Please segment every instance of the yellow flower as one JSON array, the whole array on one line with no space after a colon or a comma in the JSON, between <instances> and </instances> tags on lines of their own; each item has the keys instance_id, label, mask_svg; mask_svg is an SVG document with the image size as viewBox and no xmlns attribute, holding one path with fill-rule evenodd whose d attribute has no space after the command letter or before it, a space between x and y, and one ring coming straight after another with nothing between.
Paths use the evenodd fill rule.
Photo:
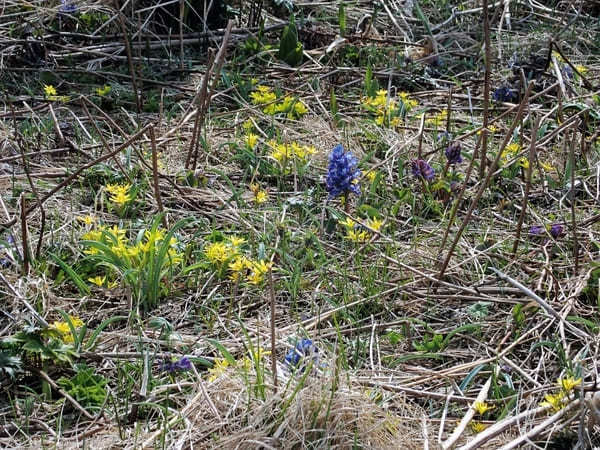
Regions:
<instances>
[{"instance_id":1,"label":"yellow flower","mask_svg":"<svg viewBox=\"0 0 600 450\"><path fill-rule=\"evenodd\" d=\"M271 103L275 101L277 97L270 87L262 85L258 85L255 91L250 94L250 99L251 97L253 103L257 105L261 105Z\"/></svg>"},{"instance_id":2,"label":"yellow flower","mask_svg":"<svg viewBox=\"0 0 600 450\"><path fill-rule=\"evenodd\" d=\"M263 260L259 261L255 261L251 262L251 271L250 275L248 275L247 279L251 284L258 285L264 280L264 276L268 271L272 269L273 263L271 262L266 262Z\"/></svg>"},{"instance_id":3,"label":"yellow flower","mask_svg":"<svg viewBox=\"0 0 600 450\"><path fill-rule=\"evenodd\" d=\"M349 217L345 217L347 218L343 221L338 222L348 230L352 230L354 227L356 222L352 219Z\"/></svg>"},{"instance_id":4,"label":"yellow flower","mask_svg":"<svg viewBox=\"0 0 600 450\"><path fill-rule=\"evenodd\" d=\"M105 85L102 87L96 88L96 92L100 97L104 97L105 96L111 92L111 86L109 85Z\"/></svg>"},{"instance_id":5,"label":"yellow flower","mask_svg":"<svg viewBox=\"0 0 600 450\"><path fill-rule=\"evenodd\" d=\"M119 225L115 225L105 230L110 234L116 239L118 243L123 243L125 239L126 231L125 229L122 229L117 226Z\"/></svg>"},{"instance_id":6,"label":"yellow flower","mask_svg":"<svg viewBox=\"0 0 600 450\"><path fill-rule=\"evenodd\" d=\"M525 169L528 169L529 167L529 161L527 158L523 157L522 156L519 160L519 165Z\"/></svg>"},{"instance_id":7,"label":"yellow flower","mask_svg":"<svg viewBox=\"0 0 600 450\"><path fill-rule=\"evenodd\" d=\"M226 372L229 366L229 362L225 359L215 359L214 364L212 368L208 369L209 374L208 381L212 382L214 381Z\"/></svg>"},{"instance_id":8,"label":"yellow flower","mask_svg":"<svg viewBox=\"0 0 600 450\"><path fill-rule=\"evenodd\" d=\"M505 164L510 160L516 156L521 150L521 146L517 143L510 143L512 144L507 145L503 151L501 155L502 162Z\"/></svg>"},{"instance_id":9,"label":"yellow flower","mask_svg":"<svg viewBox=\"0 0 600 450\"><path fill-rule=\"evenodd\" d=\"M258 135L257 135L253 133L248 133L245 137L245 142L247 146L251 149L253 149L256 145L258 141Z\"/></svg>"},{"instance_id":10,"label":"yellow flower","mask_svg":"<svg viewBox=\"0 0 600 450\"><path fill-rule=\"evenodd\" d=\"M495 406L491 406L484 402L477 401L473 406L475 410L479 415L483 415L488 411L492 410L496 407Z\"/></svg>"},{"instance_id":11,"label":"yellow flower","mask_svg":"<svg viewBox=\"0 0 600 450\"><path fill-rule=\"evenodd\" d=\"M575 387L581 384L582 380L582 378L575 379L574 377L568 377L566 378L559 378L557 381L558 385L567 392L568 392L572 391Z\"/></svg>"},{"instance_id":12,"label":"yellow flower","mask_svg":"<svg viewBox=\"0 0 600 450\"><path fill-rule=\"evenodd\" d=\"M543 169L544 170L548 172L554 171L556 170L555 167L548 163L541 161L540 160L540 165Z\"/></svg>"},{"instance_id":13,"label":"yellow flower","mask_svg":"<svg viewBox=\"0 0 600 450\"><path fill-rule=\"evenodd\" d=\"M253 124L252 120L248 119L247 120L243 122L242 127L248 132L254 128L254 124Z\"/></svg>"},{"instance_id":14,"label":"yellow flower","mask_svg":"<svg viewBox=\"0 0 600 450\"><path fill-rule=\"evenodd\" d=\"M251 356L253 360L257 362L262 360L265 357L271 355L271 351L266 350L261 347L257 347Z\"/></svg>"},{"instance_id":15,"label":"yellow flower","mask_svg":"<svg viewBox=\"0 0 600 450\"><path fill-rule=\"evenodd\" d=\"M151 242L153 243L164 240L165 234L165 230L158 228L154 230L146 230L144 233L144 237L146 238L147 242Z\"/></svg>"},{"instance_id":16,"label":"yellow flower","mask_svg":"<svg viewBox=\"0 0 600 450\"><path fill-rule=\"evenodd\" d=\"M555 412L561 410L566 404L566 400L564 392L560 391L559 393L555 394L546 394L544 397L545 401L541 402L539 406L545 407L549 407Z\"/></svg>"},{"instance_id":17,"label":"yellow flower","mask_svg":"<svg viewBox=\"0 0 600 450\"><path fill-rule=\"evenodd\" d=\"M300 117L307 113L308 112L308 108L306 106L302 101L298 100L294 105L294 111L297 116Z\"/></svg>"},{"instance_id":18,"label":"yellow flower","mask_svg":"<svg viewBox=\"0 0 600 450\"><path fill-rule=\"evenodd\" d=\"M582 65L577 65L575 66L577 70L581 75L585 75L588 71L587 67L586 67Z\"/></svg>"},{"instance_id":19,"label":"yellow flower","mask_svg":"<svg viewBox=\"0 0 600 450\"><path fill-rule=\"evenodd\" d=\"M447 109L443 109L442 111L437 114L433 117L426 120L427 124L435 127L438 128L444 125L447 120L448 114L448 113Z\"/></svg>"},{"instance_id":20,"label":"yellow flower","mask_svg":"<svg viewBox=\"0 0 600 450\"><path fill-rule=\"evenodd\" d=\"M111 196L110 200L120 206L122 206L131 201L131 197L130 195L120 192L116 194L112 196Z\"/></svg>"},{"instance_id":21,"label":"yellow flower","mask_svg":"<svg viewBox=\"0 0 600 450\"><path fill-rule=\"evenodd\" d=\"M90 230L82 235L82 239L85 240L97 241L101 240L102 236L102 231L100 230Z\"/></svg>"},{"instance_id":22,"label":"yellow flower","mask_svg":"<svg viewBox=\"0 0 600 450\"><path fill-rule=\"evenodd\" d=\"M117 204L121 207L128 203L131 199L129 192L131 188L131 184L127 183L122 185L118 184L107 184L105 188L111 195L110 197L110 201Z\"/></svg>"},{"instance_id":23,"label":"yellow flower","mask_svg":"<svg viewBox=\"0 0 600 450\"><path fill-rule=\"evenodd\" d=\"M231 255L231 249L226 246L223 242L216 242L210 244L205 247L205 253L209 261L214 264L219 264L225 262Z\"/></svg>"},{"instance_id":24,"label":"yellow flower","mask_svg":"<svg viewBox=\"0 0 600 450\"><path fill-rule=\"evenodd\" d=\"M368 240L369 235L367 231L347 230L347 233L346 238L352 241L357 242L364 242Z\"/></svg>"},{"instance_id":25,"label":"yellow flower","mask_svg":"<svg viewBox=\"0 0 600 450\"><path fill-rule=\"evenodd\" d=\"M480 422L475 421L471 421L469 424L470 429L475 433L479 433L485 430L488 426Z\"/></svg>"},{"instance_id":26,"label":"yellow flower","mask_svg":"<svg viewBox=\"0 0 600 450\"><path fill-rule=\"evenodd\" d=\"M73 343L74 339L69 326L68 322L60 322L56 321L49 327L55 330L61 335L61 339L66 343ZM82 320L76 317L68 315L73 327L77 329L84 325Z\"/></svg>"},{"instance_id":27,"label":"yellow flower","mask_svg":"<svg viewBox=\"0 0 600 450\"><path fill-rule=\"evenodd\" d=\"M498 130L498 128L493 125L489 125L487 128L488 132L488 135L491 135L497 132ZM482 130L479 130L477 133L477 135L480 135Z\"/></svg>"},{"instance_id":28,"label":"yellow flower","mask_svg":"<svg viewBox=\"0 0 600 450\"><path fill-rule=\"evenodd\" d=\"M375 170L369 170L365 175L370 182L373 183L375 180L377 175L377 171Z\"/></svg>"},{"instance_id":29,"label":"yellow flower","mask_svg":"<svg viewBox=\"0 0 600 450\"><path fill-rule=\"evenodd\" d=\"M58 95L57 94L57 92L54 86L52 85L44 85L44 91L46 98L47 98Z\"/></svg>"},{"instance_id":30,"label":"yellow flower","mask_svg":"<svg viewBox=\"0 0 600 450\"><path fill-rule=\"evenodd\" d=\"M229 263L228 267L231 272L230 277L233 281L237 281L240 277L241 273L250 268L251 268L251 262L244 256L237 256L233 261Z\"/></svg>"},{"instance_id":31,"label":"yellow flower","mask_svg":"<svg viewBox=\"0 0 600 450\"><path fill-rule=\"evenodd\" d=\"M238 236L233 235L228 237L229 242L230 242L233 247L238 247L247 241L243 238L238 237Z\"/></svg>"},{"instance_id":32,"label":"yellow flower","mask_svg":"<svg viewBox=\"0 0 600 450\"><path fill-rule=\"evenodd\" d=\"M418 101L410 98L408 93L406 92L400 92L399 95L403 103L406 110L409 111L418 105Z\"/></svg>"},{"instance_id":33,"label":"yellow flower","mask_svg":"<svg viewBox=\"0 0 600 450\"><path fill-rule=\"evenodd\" d=\"M95 276L97 277L89 278L88 277L88 281L100 287L102 287L104 284L106 280L106 276L103 277L99 276Z\"/></svg>"},{"instance_id":34,"label":"yellow flower","mask_svg":"<svg viewBox=\"0 0 600 450\"><path fill-rule=\"evenodd\" d=\"M384 222L376 218L372 218L374 219L368 219L366 224L367 224L368 227L376 231L380 231L381 228Z\"/></svg>"},{"instance_id":35,"label":"yellow flower","mask_svg":"<svg viewBox=\"0 0 600 450\"><path fill-rule=\"evenodd\" d=\"M85 216L79 216L78 215L77 220L83 223L88 226L93 224L96 220L95 216L87 215Z\"/></svg>"},{"instance_id":36,"label":"yellow flower","mask_svg":"<svg viewBox=\"0 0 600 450\"><path fill-rule=\"evenodd\" d=\"M260 204L264 203L268 201L268 195L267 191L263 190L258 190L260 191L255 192L255 195L254 200L256 204Z\"/></svg>"}]
</instances>

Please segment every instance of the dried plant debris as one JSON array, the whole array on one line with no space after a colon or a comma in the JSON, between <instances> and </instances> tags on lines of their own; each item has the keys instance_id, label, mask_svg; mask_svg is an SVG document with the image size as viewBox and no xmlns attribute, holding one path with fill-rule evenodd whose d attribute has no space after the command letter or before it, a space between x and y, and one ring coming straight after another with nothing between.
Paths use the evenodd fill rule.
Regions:
<instances>
[{"instance_id":1,"label":"dried plant debris","mask_svg":"<svg viewBox=\"0 0 600 450\"><path fill-rule=\"evenodd\" d=\"M599 25L593 2L367 1L321 1L105 2L81 0L4 1L0 22L0 347L0 447L5 448L462 448L592 448L600 445L598 363L600 248ZM487 12L490 35L483 31Z\"/></svg>"}]
</instances>

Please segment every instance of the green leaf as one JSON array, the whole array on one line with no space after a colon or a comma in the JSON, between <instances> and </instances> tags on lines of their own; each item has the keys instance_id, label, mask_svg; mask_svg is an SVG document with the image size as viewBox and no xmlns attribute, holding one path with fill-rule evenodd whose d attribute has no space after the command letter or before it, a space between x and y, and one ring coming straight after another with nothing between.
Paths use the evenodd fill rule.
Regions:
<instances>
[{"instance_id":1,"label":"green leaf","mask_svg":"<svg viewBox=\"0 0 600 450\"><path fill-rule=\"evenodd\" d=\"M221 354L228 362L229 364L234 365L236 364L235 358L227 350L222 344L217 341L213 339L208 339L209 343L211 343Z\"/></svg>"},{"instance_id":2,"label":"green leaf","mask_svg":"<svg viewBox=\"0 0 600 450\"><path fill-rule=\"evenodd\" d=\"M346 20L345 6L343 2L341 2L338 9L338 18L339 22L340 34L341 36L345 36L347 27Z\"/></svg>"},{"instance_id":3,"label":"green leaf","mask_svg":"<svg viewBox=\"0 0 600 450\"><path fill-rule=\"evenodd\" d=\"M83 295L90 295L90 289L79 275L73 270L71 266L62 261L58 256L50 252L49 253L50 257L56 262L71 279L75 284L79 291Z\"/></svg>"},{"instance_id":4,"label":"green leaf","mask_svg":"<svg viewBox=\"0 0 600 450\"><path fill-rule=\"evenodd\" d=\"M123 320L127 320L127 316L116 316L105 320L93 331L85 346L85 350L89 351L93 350L95 342L99 335L103 330L105 328L109 325L115 322Z\"/></svg>"},{"instance_id":5,"label":"green leaf","mask_svg":"<svg viewBox=\"0 0 600 450\"><path fill-rule=\"evenodd\" d=\"M290 18L290 22L283 30L280 40L278 58L293 67L297 66L302 61L303 53L303 48L302 43L298 41L298 35L293 15Z\"/></svg>"}]
</instances>

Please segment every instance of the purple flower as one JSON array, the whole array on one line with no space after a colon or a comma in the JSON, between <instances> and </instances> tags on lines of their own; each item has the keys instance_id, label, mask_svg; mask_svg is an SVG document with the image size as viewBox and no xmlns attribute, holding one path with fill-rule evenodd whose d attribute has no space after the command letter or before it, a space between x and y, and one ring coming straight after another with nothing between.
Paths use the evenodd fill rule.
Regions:
<instances>
[{"instance_id":1,"label":"purple flower","mask_svg":"<svg viewBox=\"0 0 600 450\"><path fill-rule=\"evenodd\" d=\"M503 86L498 88L493 92L492 96L495 101L500 102L514 102L518 99L518 95L516 90L514 90L507 86Z\"/></svg>"},{"instance_id":2,"label":"purple flower","mask_svg":"<svg viewBox=\"0 0 600 450\"><path fill-rule=\"evenodd\" d=\"M61 0L61 4L60 11L62 13L67 13L67 14L76 12L77 8L75 4L74 4L72 0Z\"/></svg>"},{"instance_id":3,"label":"purple flower","mask_svg":"<svg viewBox=\"0 0 600 450\"><path fill-rule=\"evenodd\" d=\"M161 365L160 370L172 373L178 371L184 371L191 370L192 366L191 361L185 356L180 359L175 361L171 361L167 360Z\"/></svg>"},{"instance_id":4,"label":"purple flower","mask_svg":"<svg viewBox=\"0 0 600 450\"><path fill-rule=\"evenodd\" d=\"M346 195L349 191L360 196L360 187L356 182L361 175L361 171L357 168L358 164L357 158L350 152L346 152L342 145L338 144L332 151L330 156L327 176L326 185L330 198L336 197L340 195Z\"/></svg>"},{"instance_id":5,"label":"purple flower","mask_svg":"<svg viewBox=\"0 0 600 450\"><path fill-rule=\"evenodd\" d=\"M543 230L543 227L539 225L532 225L529 230L529 234L532 235L536 236L541 234Z\"/></svg>"},{"instance_id":6,"label":"purple flower","mask_svg":"<svg viewBox=\"0 0 600 450\"><path fill-rule=\"evenodd\" d=\"M449 164L458 164L462 162L461 150L461 146L460 142L454 142L449 145L445 151L446 156Z\"/></svg>"},{"instance_id":7,"label":"purple flower","mask_svg":"<svg viewBox=\"0 0 600 450\"><path fill-rule=\"evenodd\" d=\"M428 181L433 180L435 176L435 171L426 161L421 159L413 160L411 164L412 169L412 173L415 177L422 178Z\"/></svg>"},{"instance_id":8,"label":"purple flower","mask_svg":"<svg viewBox=\"0 0 600 450\"><path fill-rule=\"evenodd\" d=\"M564 232L564 228L563 225L559 224L555 224L551 225L550 230L549 230L552 237L556 239L562 236Z\"/></svg>"},{"instance_id":9,"label":"purple flower","mask_svg":"<svg viewBox=\"0 0 600 450\"><path fill-rule=\"evenodd\" d=\"M303 339L296 343L295 347L288 352L285 357L285 365L291 369L295 369L299 367L299 365L304 359L309 358L316 364L318 364L319 358L318 349L310 339ZM300 370L303 371L304 367Z\"/></svg>"}]
</instances>

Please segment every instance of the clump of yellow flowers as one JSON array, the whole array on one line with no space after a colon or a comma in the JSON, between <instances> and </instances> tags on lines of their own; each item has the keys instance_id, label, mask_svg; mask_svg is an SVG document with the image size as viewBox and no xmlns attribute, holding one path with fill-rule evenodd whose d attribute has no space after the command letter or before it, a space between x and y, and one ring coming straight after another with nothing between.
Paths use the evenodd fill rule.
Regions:
<instances>
[{"instance_id":1,"label":"clump of yellow flowers","mask_svg":"<svg viewBox=\"0 0 600 450\"><path fill-rule=\"evenodd\" d=\"M207 381L212 383L226 373L231 369L240 369L244 372L247 372L253 367L251 366L260 364L264 357L269 356L272 352L264 350L262 347L254 348L254 352L251 352L251 356L246 356L239 360L233 362L233 365L229 360L222 358L216 358L213 363L213 367L209 368Z\"/></svg>"},{"instance_id":2,"label":"clump of yellow flowers","mask_svg":"<svg viewBox=\"0 0 600 450\"><path fill-rule=\"evenodd\" d=\"M418 105L418 102L410 97L408 93L404 92L399 92L399 98L391 98L387 90L382 89L376 92L375 96L368 96L362 99L362 105L375 116L375 123L380 126L388 127L392 128L398 126L401 122L403 116L409 111Z\"/></svg>"},{"instance_id":3,"label":"clump of yellow flowers","mask_svg":"<svg viewBox=\"0 0 600 450\"><path fill-rule=\"evenodd\" d=\"M540 403L540 406L545 407L549 407L552 412L557 412L567 405L570 395L574 389L576 387L581 384L582 380L581 378L568 377L566 378L560 378L556 380L559 388L558 392L554 394L546 394L544 397L544 401Z\"/></svg>"},{"instance_id":4,"label":"clump of yellow flowers","mask_svg":"<svg viewBox=\"0 0 600 450\"><path fill-rule=\"evenodd\" d=\"M347 216L346 220L339 222L345 230L345 238L351 241L359 243L368 241L371 236L371 230L378 232L382 229L383 221L377 218L369 218L366 222L366 228L351 218Z\"/></svg>"},{"instance_id":5,"label":"clump of yellow flowers","mask_svg":"<svg viewBox=\"0 0 600 450\"><path fill-rule=\"evenodd\" d=\"M234 282L238 282L244 279L249 283L255 285L259 285L264 281L265 275L273 268L273 263L262 260L253 260L245 255L242 246L245 242L244 239L234 235L228 237L224 240L211 243L206 245L204 249L205 256L208 260L216 269L222 273L227 273L229 278Z\"/></svg>"},{"instance_id":6,"label":"clump of yellow flowers","mask_svg":"<svg viewBox=\"0 0 600 450\"><path fill-rule=\"evenodd\" d=\"M473 408L478 415L483 418L486 413L495 409L495 406L492 406L483 401L476 401L473 406ZM471 421L469 424L470 429L475 433L479 433L487 428L487 425L481 422L477 421Z\"/></svg>"},{"instance_id":7,"label":"clump of yellow flowers","mask_svg":"<svg viewBox=\"0 0 600 450\"><path fill-rule=\"evenodd\" d=\"M74 338L68 323L65 321L54 321L50 326L51 329L55 331L59 334L62 341L66 343L74 343ZM76 329L81 328L84 324L82 320L78 318L73 316L69 316L72 326Z\"/></svg>"},{"instance_id":8,"label":"clump of yellow flowers","mask_svg":"<svg viewBox=\"0 0 600 450\"><path fill-rule=\"evenodd\" d=\"M259 184L253 182L250 186L250 190L252 191L253 195L253 199L256 204L259 205L268 201L268 196L269 198L268 191L266 190L261 188Z\"/></svg>"},{"instance_id":9,"label":"clump of yellow flowers","mask_svg":"<svg viewBox=\"0 0 600 450\"><path fill-rule=\"evenodd\" d=\"M135 241L131 242L127 237L127 231L117 225L110 227L100 224L82 235L82 239L87 249L83 252L93 258L100 257L99 266L108 267L102 263L102 258L108 256L113 263L107 266L114 268L105 275L98 275L88 278L89 282L101 287L114 288L117 284L117 278L121 277L125 281L131 284L137 283L136 275L143 271L150 265L155 263L156 257L166 239L166 230L156 227L138 234ZM173 267L183 261L183 256L178 248L180 244L175 237L170 236L163 262L164 268Z\"/></svg>"},{"instance_id":10,"label":"clump of yellow flowers","mask_svg":"<svg viewBox=\"0 0 600 450\"><path fill-rule=\"evenodd\" d=\"M58 97L56 88L52 85L44 85L44 92L46 100L53 101L60 101L64 103L65 102L69 101L69 97L67 96L59 96Z\"/></svg>"},{"instance_id":11,"label":"clump of yellow flowers","mask_svg":"<svg viewBox=\"0 0 600 450\"><path fill-rule=\"evenodd\" d=\"M109 192L110 196L109 200L121 208L123 207L133 199L130 193L131 188L131 184L127 183L125 184L107 184L105 189Z\"/></svg>"},{"instance_id":12,"label":"clump of yellow flowers","mask_svg":"<svg viewBox=\"0 0 600 450\"><path fill-rule=\"evenodd\" d=\"M276 160L284 169L287 168L287 163L295 161L304 164L308 161L309 157L315 154L316 150L314 146L305 145L301 145L294 141L289 143L279 143L274 140L270 140L267 144L271 149L270 156Z\"/></svg>"},{"instance_id":13,"label":"clump of yellow flowers","mask_svg":"<svg viewBox=\"0 0 600 450\"><path fill-rule=\"evenodd\" d=\"M308 112L307 106L299 99L290 95L278 96L270 86L258 85L254 91L250 95L253 105L261 106L264 113L270 115L283 114L289 119L298 119Z\"/></svg>"}]
</instances>

